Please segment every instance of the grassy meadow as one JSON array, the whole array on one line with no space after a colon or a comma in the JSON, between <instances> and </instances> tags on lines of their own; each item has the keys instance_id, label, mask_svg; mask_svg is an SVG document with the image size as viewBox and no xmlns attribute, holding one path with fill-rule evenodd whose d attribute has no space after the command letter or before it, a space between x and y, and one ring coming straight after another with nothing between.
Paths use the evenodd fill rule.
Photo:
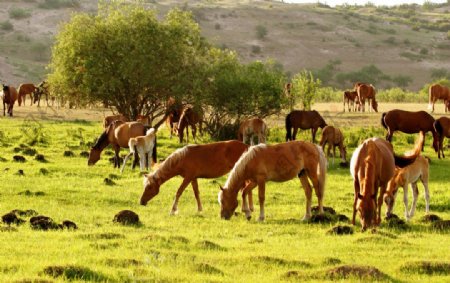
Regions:
<instances>
[{"instance_id":1,"label":"grassy meadow","mask_svg":"<svg viewBox=\"0 0 450 283\"><path fill-rule=\"evenodd\" d=\"M215 180L198 180L204 211L198 214L192 190L190 185L180 199L178 216L170 216L169 212L181 178L173 178L163 185L159 194L144 207L138 202L142 192L142 177L137 170L131 171L128 165L123 175L109 163L111 148L104 151L100 161L93 167L87 167L87 158L79 155L89 149L89 144L103 132L98 112L88 120L75 119L76 113L69 118L35 119L20 107L17 118L0 118L0 215L15 209L33 209L43 215L49 216L59 223L68 218L78 224L79 230L40 231L31 229L29 222L20 226L0 224L0 282L102 281L115 282L265 282L288 281L337 281L345 277L330 277L329 270L344 265L373 266L386 275L372 278L381 281L408 282L450 282L449 233L431 229L430 224L419 221L425 214L423 186L419 183L419 197L416 214L406 229L389 228L384 220L376 232L361 232L359 224L352 235L330 235L326 232L334 226L350 224L345 222L328 224L306 223L301 221L305 211L305 197L298 180L281 183L268 183L266 190L266 222L257 222L258 211L249 222L241 212L229 221L220 219L217 200L218 184L225 184L226 176ZM380 114L360 114L331 112L324 118L342 128L347 139L349 159L356 146L366 137L381 136L385 134L379 123ZM450 194L448 187L449 158L440 161L430 147L432 138L428 137L424 154L432 158L430 170L431 212L446 220L450 218ZM324 203L350 218L352 213L353 183L348 169L339 167L337 159L328 169ZM176 139L169 140L167 128L162 128L158 135L158 159L164 158L180 146ZM125 209L132 210L140 216L141 226L123 226L112 222L115 213ZM284 141L283 116L269 121L271 129L268 144ZM399 153L412 149L415 140L407 135L395 134L394 149ZM45 156L47 162L39 162L22 150L26 146ZM400 191L394 212L402 218L404 209ZM19 154L27 158L25 163L13 162L13 156ZM310 131L302 132L298 139L310 140ZM105 185L104 178L111 178L116 185ZM430 262L438 268L420 266L422 262ZM64 157L64 151L73 151L74 157ZM350 281L369 280L351 276ZM208 137L202 137L200 142L209 142ZM255 211L259 209L255 197ZM313 205L318 203L314 196ZM21 168L23 175L17 174Z\"/></svg>"}]
</instances>

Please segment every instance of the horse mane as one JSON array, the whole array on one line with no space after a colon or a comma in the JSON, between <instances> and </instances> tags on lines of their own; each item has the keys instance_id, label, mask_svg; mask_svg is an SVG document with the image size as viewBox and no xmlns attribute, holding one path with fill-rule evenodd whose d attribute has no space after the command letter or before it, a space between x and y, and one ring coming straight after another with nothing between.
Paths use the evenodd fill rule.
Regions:
<instances>
[{"instance_id":1,"label":"horse mane","mask_svg":"<svg viewBox=\"0 0 450 283\"><path fill-rule=\"evenodd\" d=\"M108 130L109 128L103 132L99 137L95 143L92 147L92 148L96 149L100 149L101 144L103 144L108 138Z\"/></svg>"},{"instance_id":2,"label":"horse mane","mask_svg":"<svg viewBox=\"0 0 450 283\"><path fill-rule=\"evenodd\" d=\"M374 193L373 191L375 175L374 169L375 165L374 164L375 162L374 157L376 153L373 148L377 146L371 141L369 141L367 145L368 147L368 156L364 159L365 165L365 175L364 173L365 178L364 180L367 185L368 182L371 186L372 191L369 192L371 197ZM365 191L360 194L365 195L368 193Z\"/></svg>"},{"instance_id":3,"label":"horse mane","mask_svg":"<svg viewBox=\"0 0 450 283\"><path fill-rule=\"evenodd\" d=\"M168 171L175 167L178 162L185 157L190 147L194 147L197 145L187 145L172 152L164 161L152 175L156 178L161 178L161 175L163 175Z\"/></svg>"}]
</instances>

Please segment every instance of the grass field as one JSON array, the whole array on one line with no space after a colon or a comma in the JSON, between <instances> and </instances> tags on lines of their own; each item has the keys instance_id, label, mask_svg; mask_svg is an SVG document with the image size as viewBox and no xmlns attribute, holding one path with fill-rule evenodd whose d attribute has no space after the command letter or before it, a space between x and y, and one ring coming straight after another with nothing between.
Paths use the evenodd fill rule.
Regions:
<instances>
[{"instance_id":1,"label":"grass field","mask_svg":"<svg viewBox=\"0 0 450 283\"><path fill-rule=\"evenodd\" d=\"M91 110L48 112L39 116L34 108L18 108L16 118L0 118L0 171L0 215L15 209L32 209L60 223L67 218L79 226L79 230L34 231L28 223L10 229L3 223L0 229L0 282L39 282L60 280L125 282L171 282L175 281L208 282L337 281L345 277L331 277L330 270L345 265L358 265L375 267L385 275L378 277L349 277L351 281L372 280L402 282L450 282L449 233L431 229L429 224L419 221L425 214L423 187L419 185L420 194L416 214L406 229L389 228L384 220L377 232L361 232L359 226L354 226L354 234L341 236L326 234L336 224L344 225L349 223L318 224L301 222L305 208L305 197L298 180L281 183L269 183L266 188L266 222L255 221L256 215L248 222L241 212L229 221L220 219L217 200L218 184L225 184L226 176L215 180L199 180L204 211L198 214L191 187L186 190L179 203L179 216L169 216L173 198L181 180L178 176L164 184L159 195L145 207L138 204L142 189L142 178L137 170L126 169L122 176L108 161L109 155L104 153L97 165L88 168L86 157L81 157L79 153L90 150L86 143L93 141L101 132L100 112ZM430 172L431 212L446 220L450 218L450 193L448 189L449 159L438 160L428 137L425 155L432 158ZM324 203L347 217L351 216L353 196L352 179L348 169L339 167L329 166ZM367 114L367 120L361 119L361 114L341 114L331 111L329 117L343 117L333 122L342 126L349 145L349 156L360 141L366 137L385 134L378 123L380 114ZM158 158L164 158L180 146L175 139L169 140L167 130L163 128L158 134ZM115 213L125 209L134 210L139 216L142 224L137 226L122 226L112 222ZM281 117L271 121L270 144L284 140ZM394 149L399 153L413 148L414 139L399 134L395 136ZM19 152L21 145L35 149L47 159L45 163L34 160L33 156ZM399 198L394 212L402 218L404 207ZM13 156L19 154L27 158L25 163L12 162ZM104 183L104 178L111 178L116 184L111 186ZM310 140L310 132L301 134L300 139ZM72 151L75 157L63 157L64 151ZM341 124L350 120L356 125ZM24 176L17 174L22 168Z\"/></svg>"}]
</instances>

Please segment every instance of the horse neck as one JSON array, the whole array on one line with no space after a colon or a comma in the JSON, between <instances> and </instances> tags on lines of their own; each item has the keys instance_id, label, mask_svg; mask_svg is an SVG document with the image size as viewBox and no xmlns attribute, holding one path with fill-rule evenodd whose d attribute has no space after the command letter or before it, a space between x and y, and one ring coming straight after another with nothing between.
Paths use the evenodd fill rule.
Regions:
<instances>
[{"instance_id":1,"label":"horse neck","mask_svg":"<svg viewBox=\"0 0 450 283\"><path fill-rule=\"evenodd\" d=\"M244 153L236 163L231 171L227 180L225 184L225 188L226 188L231 192L237 194L242 187L242 186L245 181L246 168L249 161L255 157L256 151L260 146L256 146L251 148L245 153Z\"/></svg>"},{"instance_id":2,"label":"horse neck","mask_svg":"<svg viewBox=\"0 0 450 283\"><path fill-rule=\"evenodd\" d=\"M189 147L187 146L177 150L167 157L167 158L156 171L154 175L155 179L161 184L162 184L173 177L179 175L180 173L178 168L179 168L180 163L184 162L186 154L189 149Z\"/></svg>"},{"instance_id":3,"label":"horse neck","mask_svg":"<svg viewBox=\"0 0 450 283\"><path fill-rule=\"evenodd\" d=\"M376 170L375 163L375 159L374 155L376 154L374 149L375 145L370 143L369 144L368 153L368 157L366 157L364 161L365 165L365 175L364 173L365 180L365 184L363 187L363 191L360 193L364 196L371 196L374 194L375 190L375 177L376 173L375 168Z\"/></svg>"}]
</instances>

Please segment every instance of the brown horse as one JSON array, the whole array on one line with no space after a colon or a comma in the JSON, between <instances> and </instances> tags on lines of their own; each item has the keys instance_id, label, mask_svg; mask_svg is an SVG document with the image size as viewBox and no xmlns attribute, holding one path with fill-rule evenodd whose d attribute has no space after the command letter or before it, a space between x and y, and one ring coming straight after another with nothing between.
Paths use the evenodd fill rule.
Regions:
<instances>
[{"instance_id":1,"label":"brown horse","mask_svg":"<svg viewBox=\"0 0 450 283\"><path fill-rule=\"evenodd\" d=\"M286 132L286 141L295 140L298 128L305 130L306 129L311 129L312 137L312 142L315 143L315 138L318 127L323 128L327 125L323 118L318 112L314 110L310 111L298 110L294 110L289 113L286 117L285 122ZM291 128L293 128L293 132L291 135Z\"/></svg>"},{"instance_id":2,"label":"brown horse","mask_svg":"<svg viewBox=\"0 0 450 283\"><path fill-rule=\"evenodd\" d=\"M267 127L264 121L260 118L251 118L242 122L238 130L238 140L243 142L246 143L248 137L250 140L250 144L254 146L254 137L257 136L258 138L258 144L261 143L265 143L266 141L267 131Z\"/></svg>"},{"instance_id":3,"label":"brown horse","mask_svg":"<svg viewBox=\"0 0 450 283\"><path fill-rule=\"evenodd\" d=\"M439 136L438 153L438 157L441 158L440 152L441 153L442 151L442 157L445 158L444 151L443 142L445 137L450 138L450 119L446 117L441 117L435 121L433 125L433 127L438 134Z\"/></svg>"},{"instance_id":4,"label":"brown horse","mask_svg":"<svg viewBox=\"0 0 450 283\"><path fill-rule=\"evenodd\" d=\"M169 103L173 103L168 105L168 111L167 118L166 122L169 124L170 130L170 137L171 139L173 135L178 135L178 125L180 118L181 115L183 111L183 106L181 105L176 105L174 104L174 100L169 100Z\"/></svg>"},{"instance_id":5,"label":"brown horse","mask_svg":"<svg viewBox=\"0 0 450 283\"><path fill-rule=\"evenodd\" d=\"M30 96L30 107L33 103L33 94L36 90L37 89L35 85L31 83L24 83L26 84L21 84L18 89L18 105L21 106L23 99L23 104L25 107L26 95L28 95Z\"/></svg>"},{"instance_id":6,"label":"brown horse","mask_svg":"<svg viewBox=\"0 0 450 283\"><path fill-rule=\"evenodd\" d=\"M309 181L311 181L318 199L319 213L323 214L323 199L325 187L326 171L326 159L321 147L308 142L298 141L292 141L284 143L273 145L262 144L251 147L237 162L230 173L224 187L219 193L219 200L221 207L221 217L225 219L230 219L238 205L238 193L242 189L243 204L247 219L250 219L251 213L246 202L246 197L257 184L258 190L260 209L259 221L265 220L264 208L265 196L265 186L267 181L284 182L292 179L298 177L305 191L306 199L306 213L303 219L307 221L311 216L312 189ZM251 182L246 184L246 180Z\"/></svg>"},{"instance_id":7,"label":"brown horse","mask_svg":"<svg viewBox=\"0 0 450 283\"><path fill-rule=\"evenodd\" d=\"M344 145L344 137L340 129L336 128L332 126L325 126L322 132L322 136L319 144L322 146L323 150L325 150L325 146L328 142L328 148L326 156L328 157L330 155L331 147L333 150L333 163L334 165L335 151L335 147L338 146L340 151L340 156L344 163L346 163L346 148Z\"/></svg>"},{"instance_id":8,"label":"brown horse","mask_svg":"<svg viewBox=\"0 0 450 283\"><path fill-rule=\"evenodd\" d=\"M433 113L434 111L434 105L436 101L440 99L444 100L444 105L446 101L450 100L450 90L448 87L438 84L434 84L429 87L429 102L428 109L432 110ZM445 107L445 112L447 112L447 107Z\"/></svg>"},{"instance_id":9,"label":"brown horse","mask_svg":"<svg viewBox=\"0 0 450 283\"><path fill-rule=\"evenodd\" d=\"M343 100L344 108L343 112L345 112L345 105L347 102L348 108L348 112L351 112L353 108L354 113L355 112L357 111L357 105L355 102L355 100L358 96L357 91L345 91L343 96ZM351 105L353 106L350 106Z\"/></svg>"},{"instance_id":10,"label":"brown horse","mask_svg":"<svg viewBox=\"0 0 450 283\"><path fill-rule=\"evenodd\" d=\"M128 122L129 121L128 118L121 114L117 114L119 115L114 115L106 116L103 121L103 128L106 130L112 122L116 121L117 120L124 122Z\"/></svg>"},{"instance_id":11,"label":"brown horse","mask_svg":"<svg viewBox=\"0 0 450 283\"><path fill-rule=\"evenodd\" d=\"M52 106L54 106L54 103L56 99L54 96L49 95L49 86L47 82L48 81L42 81L35 89L33 93L32 92L33 102L34 104L37 103L39 108L40 106L40 101L42 97L42 95L45 95L47 106L49 106L49 97L52 102Z\"/></svg>"},{"instance_id":12,"label":"brown horse","mask_svg":"<svg viewBox=\"0 0 450 283\"><path fill-rule=\"evenodd\" d=\"M438 152L439 138L438 134L433 126L435 119L428 113L424 111L413 112L396 109L382 114L381 123L388 132L385 139L392 143L392 137L395 131L400 131L405 133L410 134L421 132L425 134L431 130L433 137L433 147L436 152Z\"/></svg>"},{"instance_id":13,"label":"brown horse","mask_svg":"<svg viewBox=\"0 0 450 283\"><path fill-rule=\"evenodd\" d=\"M402 167L412 164L420 153L424 138L424 134L421 132L419 141L414 150L414 154L409 156L395 156L392 145L383 139L377 138L371 138L364 141L354 152L351 159L350 169L354 182L354 196L352 224L355 225L356 210L358 211L363 231L372 226L378 225L381 221L381 208L383 201L383 196L386 190L389 181L394 175L395 165ZM381 187L380 195L377 193Z\"/></svg>"},{"instance_id":14,"label":"brown horse","mask_svg":"<svg viewBox=\"0 0 450 283\"><path fill-rule=\"evenodd\" d=\"M361 110L363 112L365 112L365 103L366 99L368 101L369 111L371 111L371 105L375 112L378 112L378 104L375 97L376 97L376 91L374 86L370 84L357 83L357 86L356 90L359 98Z\"/></svg>"},{"instance_id":15,"label":"brown horse","mask_svg":"<svg viewBox=\"0 0 450 283\"><path fill-rule=\"evenodd\" d=\"M88 162L88 165L91 166L95 164L100 158L100 154L107 146L111 144L115 152L114 163L114 167L120 168L120 163L119 154L120 148L128 148L129 139L134 137L141 136L145 136L146 130L143 124L138 122L125 122L117 120L111 123L106 130L102 133L93 146L90 151ZM134 166L139 161L135 154Z\"/></svg>"},{"instance_id":16,"label":"brown horse","mask_svg":"<svg viewBox=\"0 0 450 283\"><path fill-rule=\"evenodd\" d=\"M184 137L184 131L186 128L186 141L188 144L189 140L188 128L190 125L194 142L196 141L196 137L197 125L198 123L200 133L202 136L202 119L203 119L202 115L194 110L192 106L188 106L186 107L185 107L180 117L178 124L178 134L180 143L183 143Z\"/></svg>"},{"instance_id":17,"label":"brown horse","mask_svg":"<svg viewBox=\"0 0 450 283\"><path fill-rule=\"evenodd\" d=\"M156 171L144 177L144 191L140 200L140 204L144 205L159 193L160 186L170 179L176 176L183 176L183 181L177 191L173 205L170 213L175 215L178 211L178 201L186 187L191 183L197 203L198 211L202 211L202 205L200 199L197 178L217 178L229 172L242 154L247 150L249 146L239 141L224 141L201 145L188 145L172 153L159 167Z\"/></svg>"},{"instance_id":18,"label":"brown horse","mask_svg":"<svg viewBox=\"0 0 450 283\"><path fill-rule=\"evenodd\" d=\"M4 115L5 117L5 105L8 105L8 109L7 112L12 118L13 114L13 109L15 101L18 99L18 94L15 88L11 86L6 85L2 85L2 94L1 94L3 105Z\"/></svg>"},{"instance_id":19,"label":"brown horse","mask_svg":"<svg viewBox=\"0 0 450 283\"><path fill-rule=\"evenodd\" d=\"M139 114L138 116L137 114L135 121L142 123L144 126L149 127L151 126L152 119L151 118L149 115L143 115Z\"/></svg>"}]
</instances>

